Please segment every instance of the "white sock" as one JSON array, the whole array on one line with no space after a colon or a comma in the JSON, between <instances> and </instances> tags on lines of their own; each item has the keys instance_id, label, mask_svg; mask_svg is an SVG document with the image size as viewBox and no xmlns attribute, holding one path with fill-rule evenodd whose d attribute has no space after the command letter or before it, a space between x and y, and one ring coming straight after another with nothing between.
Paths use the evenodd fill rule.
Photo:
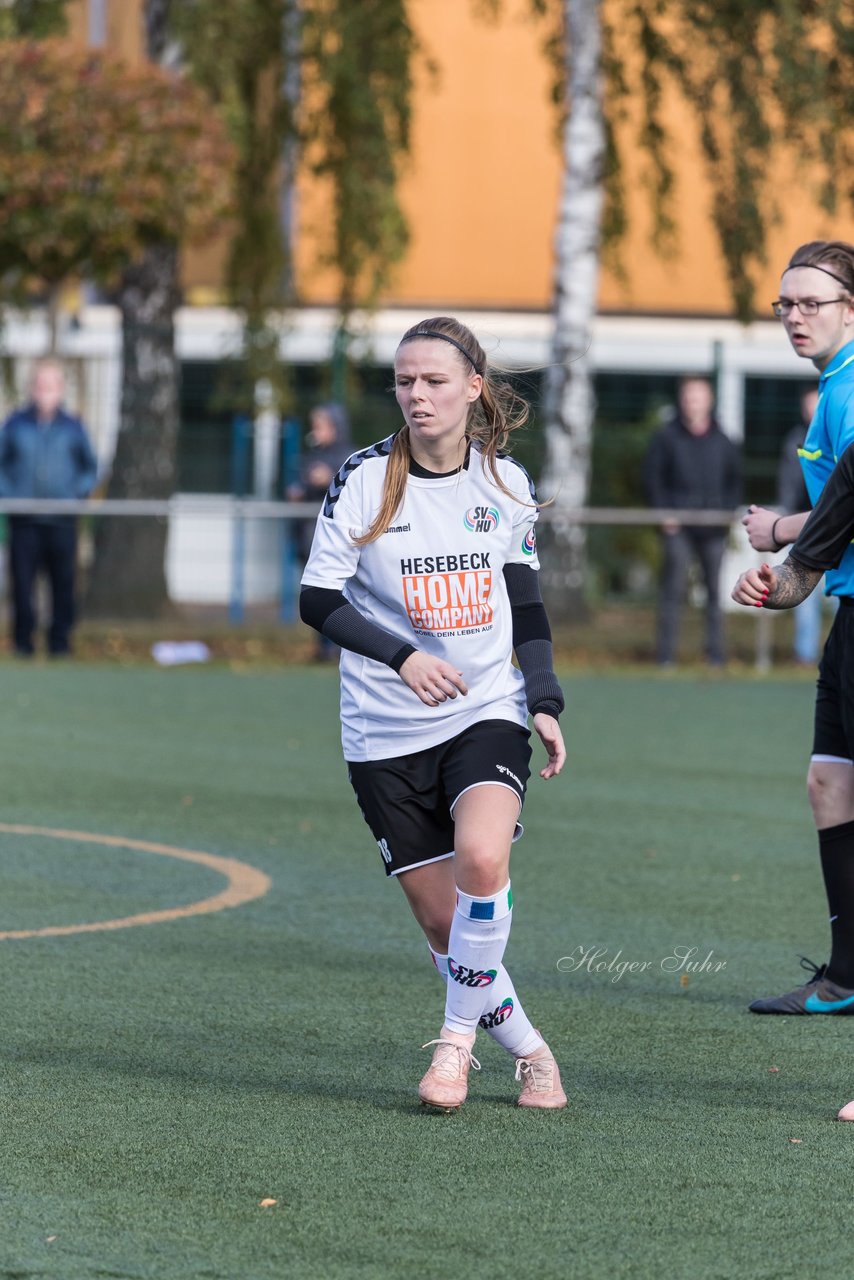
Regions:
<instances>
[{"instance_id":1,"label":"white sock","mask_svg":"<svg viewBox=\"0 0 854 1280\"><path fill-rule=\"evenodd\" d=\"M496 894L478 898L457 890L457 902L450 928L445 1018L445 1028L461 1035L474 1034L483 1009L492 1001L492 990L509 936L512 914L512 893L509 883Z\"/></svg>"},{"instance_id":2,"label":"white sock","mask_svg":"<svg viewBox=\"0 0 854 1280\"><path fill-rule=\"evenodd\" d=\"M480 1016L478 1025L487 1032L499 1045L516 1058L524 1057L535 1052L546 1042L533 1027L520 1002L509 974L502 963L495 980L489 989L488 1004ZM447 957L429 947L435 967L443 980L448 980Z\"/></svg>"}]
</instances>

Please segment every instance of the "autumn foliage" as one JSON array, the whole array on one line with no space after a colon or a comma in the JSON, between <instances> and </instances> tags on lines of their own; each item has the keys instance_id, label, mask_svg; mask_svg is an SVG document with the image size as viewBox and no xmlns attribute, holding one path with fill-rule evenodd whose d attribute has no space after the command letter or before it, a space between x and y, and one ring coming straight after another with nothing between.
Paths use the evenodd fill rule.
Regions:
<instances>
[{"instance_id":1,"label":"autumn foliage","mask_svg":"<svg viewBox=\"0 0 854 1280\"><path fill-rule=\"evenodd\" d=\"M229 210L233 152L217 113L199 86L152 66L133 68L101 51L79 51L61 41L0 41L0 274L7 284L36 278L51 287L73 274L108 279L149 244L197 242L215 233Z\"/></svg>"}]
</instances>

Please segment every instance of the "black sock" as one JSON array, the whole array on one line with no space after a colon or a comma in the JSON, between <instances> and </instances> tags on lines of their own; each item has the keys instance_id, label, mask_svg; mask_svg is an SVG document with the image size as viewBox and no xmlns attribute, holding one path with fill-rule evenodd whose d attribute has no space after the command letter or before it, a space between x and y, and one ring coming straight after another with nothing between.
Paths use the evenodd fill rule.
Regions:
<instances>
[{"instance_id":1,"label":"black sock","mask_svg":"<svg viewBox=\"0 0 854 1280\"><path fill-rule=\"evenodd\" d=\"M843 988L854 989L854 820L818 831L821 862L830 915L832 947L826 977Z\"/></svg>"}]
</instances>

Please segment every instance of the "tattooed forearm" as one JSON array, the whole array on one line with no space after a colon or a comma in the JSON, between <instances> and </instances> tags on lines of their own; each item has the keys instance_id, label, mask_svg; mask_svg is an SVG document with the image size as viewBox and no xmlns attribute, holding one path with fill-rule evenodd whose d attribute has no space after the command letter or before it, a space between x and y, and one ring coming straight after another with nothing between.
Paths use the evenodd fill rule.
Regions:
<instances>
[{"instance_id":1,"label":"tattooed forearm","mask_svg":"<svg viewBox=\"0 0 854 1280\"><path fill-rule=\"evenodd\" d=\"M764 607L777 610L792 608L798 605L810 594L822 577L822 571L810 569L788 556L783 564L774 567L775 582L764 603Z\"/></svg>"}]
</instances>

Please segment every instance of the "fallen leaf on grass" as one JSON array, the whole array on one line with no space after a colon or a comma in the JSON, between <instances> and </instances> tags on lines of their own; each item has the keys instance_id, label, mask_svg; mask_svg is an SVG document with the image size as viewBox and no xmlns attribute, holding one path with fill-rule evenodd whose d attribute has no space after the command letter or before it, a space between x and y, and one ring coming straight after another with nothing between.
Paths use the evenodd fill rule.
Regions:
<instances>
[{"instance_id":1,"label":"fallen leaf on grass","mask_svg":"<svg viewBox=\"0 0 854 1280\"><path fill-rule=\"evenodd\" d=\"M680 978L680 986L684 988L688 986L690 981L690 978L688 974L682 974Z\"/></svg>"},{"instance_id":2,"label":"fallen leaf on grass","mask_svg":"<svg viewBox=\"0 0 854 1280\"><path fill-rule=\"evenodd\" d=\"M790 1138L789 1140L790 1144L802 1144L803 1140L795 1138Z\"/></svg>"},{"instance_id":3,"label":"fallen leaf on grass","mask_svg":"<svg viewBox=\"0 0 854 1280\"><path fill-rule=\"evenodd\" d=\"M278 1203L276 1199L270 1198L263 1198L259 1203L261 1207L270 1207L274 1206Z\"/></svg>"},{"instance_id":4,"label":"fallen leaf on grass","mask_svg":"<svg viewBox=\"0 0 854 1280\"><path fill-rule=\"evenodd\" d=\"M58 1235L51 1235L46 1238L46 1243L53 1243L58 1239Z\"/></svg>"},{"instance_id":5,"label":"fallen leaf on grass","mask_svg":"<svg viewBox=\"0 0 854 1280\"><path fill-rule=\"evenodd\" d=\"M773 1066L768 1068L768 1072L771 1073L779 1073L779 1068L775 1066Z\"/></svg>"}]
</instances>

